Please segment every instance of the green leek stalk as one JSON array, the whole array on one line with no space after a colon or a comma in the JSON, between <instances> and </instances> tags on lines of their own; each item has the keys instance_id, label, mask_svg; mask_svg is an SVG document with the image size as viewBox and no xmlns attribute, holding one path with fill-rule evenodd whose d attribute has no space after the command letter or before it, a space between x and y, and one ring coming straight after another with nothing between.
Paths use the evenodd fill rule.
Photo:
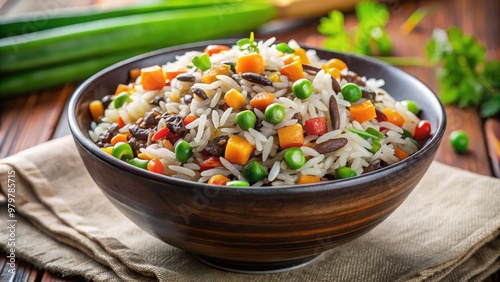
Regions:
<instances>
[{"instance_id":1,"label":"green leek stalk","mask_svg":"<svg viewBox=\"0 0 500 282\"><path fill-rule=\"evenodd\" d=\"M190 0L164 0L157 3L121 7L110 9L105 9L93 6L85 9L79 8L68 8L52 13L48 13L47 11L31 13L16 17L4 19L0 19L0 38L14 36L65 26L69 25L125 16L132 15L144 14L153 12L164 11L211 6L218 4L235 2L230 0L220 0L216 2L213 0L198 0L194 1Z\"/></svg>"},{"instance_id":2,"label":"green leek stalk","mask_svg":"<svg viewBox=\"0 0 500 282\"><path fill-rule=\"evenodd\" d=\"M223 37L249 31L254 29L274 18L276 14L275 8L266 1L241 1L230 4L220 4L198 8L165 11L100 20L41 31L28 34L0 39L0 55L2 63L0 67L0 73L12 73L64 63L76 60L85 60L108 54L114 54L136 49L143 49L153 46L157 48Z\"/></svg>"}]
</instances>

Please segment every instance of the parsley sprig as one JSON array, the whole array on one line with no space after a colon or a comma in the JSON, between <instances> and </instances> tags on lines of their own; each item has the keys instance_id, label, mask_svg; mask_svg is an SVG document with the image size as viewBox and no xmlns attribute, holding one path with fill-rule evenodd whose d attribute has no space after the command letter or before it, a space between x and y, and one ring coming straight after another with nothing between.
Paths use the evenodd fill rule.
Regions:
<instances>
[{"instance_id":1,"label":"parsley sprig","mask_svg":"<svg viewBox=\"0 0 500 282\"><path fill-rule=\"evenodd\" d=\"M500 61L496 60L486 61L486 53L484 47L477 42L474 38L463 34L461 30L457 28L451 28L446 31L439 29L435 30L432 38L426 46L426 54L430 61L440 65L437 75L441 90L440 100L445 104L456 104L460 107L479 106L481 116L485 118L495 116L500 114Z\"/></svg>"}]
</instances>

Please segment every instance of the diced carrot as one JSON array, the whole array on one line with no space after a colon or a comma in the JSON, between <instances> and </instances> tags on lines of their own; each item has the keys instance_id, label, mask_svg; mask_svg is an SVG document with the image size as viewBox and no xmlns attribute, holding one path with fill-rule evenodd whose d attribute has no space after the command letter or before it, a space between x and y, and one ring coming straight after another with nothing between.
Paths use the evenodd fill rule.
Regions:
<instances>
[{"instance_id":1,"label":"diced carrot","mask_svg":"<svg viewBox=\"0 0 500 282\"><path fill-rule=\"evenodd\" d=\"M323 67L323 70L329 74L333 77L338 80L339 79L341 78L341 71L339 69L335 68L329 68Z\"/></svg>"},{"instance_id":2,"label":"diced carrot","mask_svg":"<svg viewBox=\"0 0 500 282\"><path fill-rule=\"evenodd\" d=\"M225 186L228 181L229 183L230 179L223 175L218 174L213 176L208 180L208 184L217 185Z\"/></svg>"},{"instance_id":3,"label":"diced carrot","mask_svg":"<svg viewBox=\"0 0 500 282\"><path fill-rule=\"evenodd\" d=\"M125 92L130 93L131 87L127 85L123 84L119 84L116 89L115 91L115 95L117 95L123 92Z\"/></svg>"},{"instance_id":4,"label":"diced carrot","mask_svg":"<svg viewBox=\"0 0 500 282\"><path fill-rule=\"evenodd\" d=\"M399 148L396 148L394 152L394 156L396 156L399 160L403 160L409 157L409 155L403 150Z\"/></svg>"},{"instance_id":5,"label":"diced carrot","mask_svg":"<svg viewBox=\"0 0 500 282\"><path fill-rule=\"evenodd\" d=\"M262 74L265 70L264 65L264 60L262 56L260 54L256 53L250 53L252 54L248 54L240 56L237 60L236 65L236 73L242 73L249 72L258 74Z\"/></svg>"},{"instance_id":6,"label":"diced carrot","mask_svg":"<svg viewBox=\"0 0 500 282\"><path fill-rule=\"evenodd\" d=\"M293 63L293 62L299 60L300 62L300 57L298 56L292 55L290 55L284 58L284 65L287 65Z\"/></svg>"},{"instance_id":7,"label":"diced carrot","mask_svg":"<svg viewBox=\"0 0 500 282\"><path fill-rule=\"evenodd\" d=\"M399 127L402 127L404 123L404 119L396 110L388 108L384 109L383 108L382 112L387 118L389 122L394 124Z\"/></svg>"},{"instance_id":8,"label":"diced carrot","mask_svg":"<svg viewBox=\"0 0 500 282\"><path fill-rule=\"evenodd\" d=\"M104 115L104 109L102 101L98 100L93 100L89 105L89 110L92 117L95 122L99 121L99 118Z\"/></svg>"},{"instance_id":9,"label":"diced carrot","mask_svg":"<svg viewBox=\"0 0 500 282\"><path fill-rule=\"evenodd\" d=\"M324 64L323 67L325 69L335 68L341 71L347 68L347 67L346 63L339 59L335 58L331 59Z\"/></svg>"},{"instance_id":10,"label":"diced carrot","mask_svg":"<svg viewBox=\"0 0 500 282\"><path fill-rule=\"evenodd\" d=\"M101 148L103 151L110 155L112 155L112 153L113 147L104 147L106 148Z\"/></svg>"},{"instance_id":11,"label":"diced carrot","mask_svg":"<svg viewBox=\"0 0 500 282\"><path fill-rule=\"evenodd\" d=\"M305 50L302 48L297 48L293 54L299 57L300 57L302 63L306 64L310 64L310 61L307 55Z\"/></svg>"},{"instance_id":12,"label":"diced carrot","mask_svg":"<svg viewBox=\"0 0 500 282\"><path fill-rule=\"evenodd\" d=\"M145 90L159 90L163 88L166 84L166 80L164 71L163 71L162 67L156 65L151 67L143 68L141 70L141 82L144 89Z\"/></svg>"},{"instance_id":13,"label":"diced carrot","mask_svg":"<svg viewBox=\"0 0 500 282\"><path fill-rule=\"evenodd\" d=\"M194 115L188 115L184 120L184 125L187 125L197 119L198 118Z\"/></svg>"},{"instance_id":14,"label":"diced carrot","mask_svg":"<svg viewBox=\"0 0 500 282\"><path fill-rule=\"evenodd\" d=\"M172 80L177 77L177 76L181 74L186 73L186 70L178 70L176 71L166 71L165 74L165 80L170 82Z\"/></svg>"},{"instance_id":15,"label":"diced carrot","mask_svg":"<svg viewBox=\"0 0 500 282\"><path fill-rule=\"evenodd\" d=\"M305 184L316 183L321 182L321 179L319 177L310 175L306 175L302 174L299 179L298 184Z\"/></svg>"},{"instance_id":16,"label":"diced carrot","mask_svg":"<svg viewBox=\"0 0 500 282\"><path fill-rule=\"evenodd\" d=\"M245 105L245 97L240 92L235 89L232 89L225 93L224 100L228 106L234 108L232 109L238 110L242 109Z\"/></svg>"},{"instance_id":17,"label":"diced carrot","mask_svg":"<svg viewBox=\"0 0 500 282\"><path fill-rule=\"evenodd\" d=\"M291 81L295 81L297 80L305 77L302 65L300 58L298 57L299 59L292 60L294 61L288 64L287 64L280 68L280 73L288 77Z\"/></svg>"},{"instance_id":18,"label":"diced carrot","mask_svg":"<svg viewBox=\"0 0 500 282\"><path fill-rule=\"evenodd\" d=\"M267 107L274 102L275 96L273 93L269 92L261 92L256 95L250 100L250 105L255 108L259 109L263 113Z\"/></svg>"},{"instance_id":19,"label":"diced carrot","mask_svg":"<svg viewBox=\"0 0 500 282\"><path fill-rule=\"evenodd\" d=\"M117 124L119 128L121 128L125 126L125 123L122 117L120 116L118 116L117 120Z\"/></svg>"},{"instance_id":20,"label":"diced carrot","mask_svg":"<svg viewBox=\"0 0 500 282\"><path fill-rule=\"evenodd\" d=\"M147 168L149 171L161 174L163 174L164 167L162 162L159 159L155 158L149 161L147 165Z\"/></svg>"},{"instance_id":21,"label":"diced carrot","mask_svg":"<svg viewBox=\"0 0 500 282\"><path fill-rule=\"evenodd\" d=\"M254 146L245 138L236 135L232 135L228 140L227 143L224 156L226 160L233 163L241 165L245 165L247 162L254 148Z\"/></svg>"},{"instance_id":22,"label":"diced carrot","mask_svg":"<svg viewBox=\"0 0 500 282\"><path fill-rule=\"evenodd\" d=\"M292 125L280 128L277 130L281 149L285 149L291 147L300 147L305 144L304 143L304 137L302 125L298 124L293 124L295 125Z\"/></svg>"},{"instance_id":23,"label":"diced carrot","mask_svg":"<svg viewBox=\"0 0 500 282\"><path fill-rule=\"evenodd\" d=\"M376 113L374 105L372 104L370 100L366 100L365 102L358 104L352 105L349 109L351 115L351 119L357 121L361 123L367 121L368 121L376 117Z\"/></svg>"},{"instance_id":24,"label":"diced carrot","mask_svg":"<svg viewBox=\"0 0 500 282\"><path fill-rule=\"evenodd\" d=\"M111 145L113 145L113 147L116 143L121 142L127 142L127 134L125 134L121 133L123 134L118 134L114 136L111 140Z\"/></svg>"},{"instance_id":25,"label":"diced carrot","mask_svg":"<svg viewBox=\"0 0 500 282\"><path fill-rule=\"evenodd\" d=\"M223 166L221 162L220 161L219 157L211 156L205 160L200 163L200 173L206 170L218 167L222 167Z\"/></svg>"},{"instance_id":26,"label":"diced carrot","mask_svg":"<svg viewBox=\"0 0 500 282\"><path fill-rule=\"evenodd\" d=\"M210 56L211 56L214 54L216 54L225 51L229 50L231 49L227 46L223 45L209 45L205 48L204 52Z\"/></svg>"},{"instance_id":27,"label":"diced carrot","mask_svg":"<svg viewBox=\"0 0 500 282\"><path fill-rule=\"evenodd\" d=\"M131 69L129 72L130 80L134 81L140 76L141 72L141 70L139 69Z\"/></svg>"}]
</instances>

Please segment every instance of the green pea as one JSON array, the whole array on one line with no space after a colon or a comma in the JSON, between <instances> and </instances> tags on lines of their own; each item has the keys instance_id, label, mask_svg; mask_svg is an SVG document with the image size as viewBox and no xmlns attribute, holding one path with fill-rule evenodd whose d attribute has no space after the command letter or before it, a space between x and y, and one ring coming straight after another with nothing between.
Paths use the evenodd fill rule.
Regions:
<instances>
[{"instance_id":1,"label":"green pea","mask_svg":"<svg viewBox=\"0 0 500 282\"><path fill-rule=\"evenodd\" d=\"M405 105L409 111L416 115L418 114L420 110L416 102L412 100L404 100L400 102Z\"/></svg>"},{"instance_id":2,"label":"green pea","mask_svg":"<svg viewBox=\"0 0 500 282\"><path fill-rule=\"evenodd\" d=\"M277 124L283 121L283 120L285 116L285 108L281 104L273 103L267 107L264 114L267 121L273 124Z\"/></svg>"},{"instance_id":3,"label":"green pea","mask_svg":"<svg viewBox=\"0 0 500 282\"><path fill-rule=\"evenodd\" d=\"M465 153L468 149L469 142L469 138L466 132L462 130L455 130L449 135L450 142L454 150L458 153Z\"/></svg>"},{"instance_id":4,"label":"green pea","mask_svg":"<svg viewBox=\"0 0 500 282\"><path fill-rule=\"evenodd\" d=\"M123 92L119 94L114 98L113 103L114 108L117 109L121 107L122 107L125 102L130 102L132 101L128 93L127 92Z\"/></svg>"},{"instance_id":5,"label":"green pea","mask_svg":"<svg viewBox=\"0 0 500 282\"><path fill-rule=\"evenodd\" d=\"M244 110L246 111L239 112L236 116L236 121L239 126L244 130L248 130L249 128L253 128L255 127L256 119L257 121L256 116L253 111L248 110Z\"/></svg>"},{"instance_id":6,"label":"green pea","mask_svg":"<svg viewBox=\"0 0 500 282\"><path fill-rule=\"evenodd\" d=\"M294 82L292 86L292 90L296 97L303 100L309 98L313 92L313 87L311 82L307 79L303 78L298 80Z\"/></svg>"},{"instance_id":7,"label":"green pea","mask_svg":"<svg viewBox=\"0 0 500 282\"><path fill-rule=\"evenodd\" d=\"M306 160L305 156L301 149L296 147L292 147L292 148L287 149L284 155L284 159L290 169L298 169L300 168L305 164Z\"/></svg>"},{"instance_id":8,"label":"green pea","mask_svg":"<svg viewBox=\"0 0 500 282\"><path fill-rule=\"evenodd\" d=\"M266 177L267 176L267 172L265 168L258 162L257 161L253 161L245 165L242 169L242 173L243 177L251 183L254 183L260 181Z\"/></svg>"},{"instance_id":9,"label":"green pea","mask_svg":"<svg viewBox=\"0 0 500 282\"><path fill-rule=\"evenodd\" d=\"M133 158L134 156L133 151L131 147L128 143L122 142L118 142L113 146L112 153L113 156L121 160L128 160Z\"/></svg>"},{"instance_id":10,"label":"green pea","mask_svg":"<svg viewBox=\"0 0 500 282\"><path fill-rule=\"evenodd\" d=\"M230 181L226 183L226 186L231 186L244 187L248 187L251 185L248 182L240 180L233 180L235 181Z\"/></svg>"},{"instance_id":11,"label":"green pea","mask_svg":"<svg viewBox=\"0 0 500 282\"><path fill-rule=\"evenodd\" d=\"M186 141L185 140L182 140L178 141L175 147L175 153L176 159L182 163L186 163L192 156L193 154L191 145Z\"/></svg>"},{"instance_id":12,"label":"green pea","mask_svg":"<svg viewBox=\"0 0 500 282\"><path fill-rule=\"evenodd\" d=\"M137 158L134 158L129 160L129 164L131 164L135 166L140 168L145 169L147 170L147 166L149 161Z\"/></svg>"},{"instance_id":13,"label":"green pea","mask_svg":"<svg viewBox=\"0 0 500 282\"><path fill-rule=\"evenodd\" d=\"M352 103L354 103L361 99L362 95L362 92L358 85L357 85L353 83L346 83L341 89L344 99Z\"/></svg>"},{"instance_id":14,"label":"green pea","mask_svg":"<svg viewBox=\"0 0 500 282\"><path fill-rule=\"evenodd\" d=\"M336 169L335 174L336 178L340 178L340 179L353 177L358 175L357 174L353 169L352 169L348 167L340 167Z\"/></svg>"},{"instance_id":15,"label":"green pea","mask_svg":"<svg viewBox=\"0 0 500 282\"><path fill-rule=\"evenodd\" d=\"M290 47L287 43L279 43L276 47L277 50L283 53L294 53L295 51L294 49Z\"/></svg>"}]
</instances>

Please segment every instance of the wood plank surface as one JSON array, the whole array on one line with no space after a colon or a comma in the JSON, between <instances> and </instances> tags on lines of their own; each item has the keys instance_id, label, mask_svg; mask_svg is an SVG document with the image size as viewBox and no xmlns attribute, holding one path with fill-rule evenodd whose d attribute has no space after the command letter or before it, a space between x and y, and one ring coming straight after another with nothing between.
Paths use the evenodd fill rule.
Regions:
<instances>
[{"instance_id":1,"label":"wood plank surface","mask_svg":"<svg viewBox=\"0 0 500 282\"><path fill-rule=\"evenodd\" d=\"M391 17L387 27L394 43L394 56L424 57L424 46L435 28L448 28L454 26L460 27L466 34L473 35L486 47L488 59L500 58L500 0L441 0L437 1L427 0L415 1L388 1ZM76 85L72 84L42 91L35 92L16 98L4 99L0 100L0 158L10 155L22 150L49 140L55 136L60 136L68 133L67 124L62 113L67 100ZM492 167L489 161L485 132L485 123L474 109L460 109L447 105L446 110L448 117L447 131L436 156L436 160L483 175L493 175ZM263 37L275 36L282 41L294 39L300 43L320 47L325 37L317 33L318 18L309 20L293 21L277 21L258 31L257 35ZM0 253L0 281L78 281L83 279L76 277L63 278L45 271L37 269L25 262L17 262L17 275L11 276L8 272L6 253ZM21 12L40 10L40 4L44 1L26 0L0 0L0 15L8 16ZM471 140L470 151L465 154L456 154L449 145L448 134L457 128L467 131ZM402 35L399 30L400 25L418 8L428 8L435 11L428 16L408 35ZM435 74L436 68L418 67L403 67L402 69L419 78L439 95L439 89ZM65 1L57 0L59 7L85 5L98 2L89 0L77 0ZM346 16L346 22L349 27L353 27L356 21L352 13ZM486 281L499 281L499 272L489 277ZM487 122L486 126L490 126L491 122Z\"/></svg>"}]
</instances>

